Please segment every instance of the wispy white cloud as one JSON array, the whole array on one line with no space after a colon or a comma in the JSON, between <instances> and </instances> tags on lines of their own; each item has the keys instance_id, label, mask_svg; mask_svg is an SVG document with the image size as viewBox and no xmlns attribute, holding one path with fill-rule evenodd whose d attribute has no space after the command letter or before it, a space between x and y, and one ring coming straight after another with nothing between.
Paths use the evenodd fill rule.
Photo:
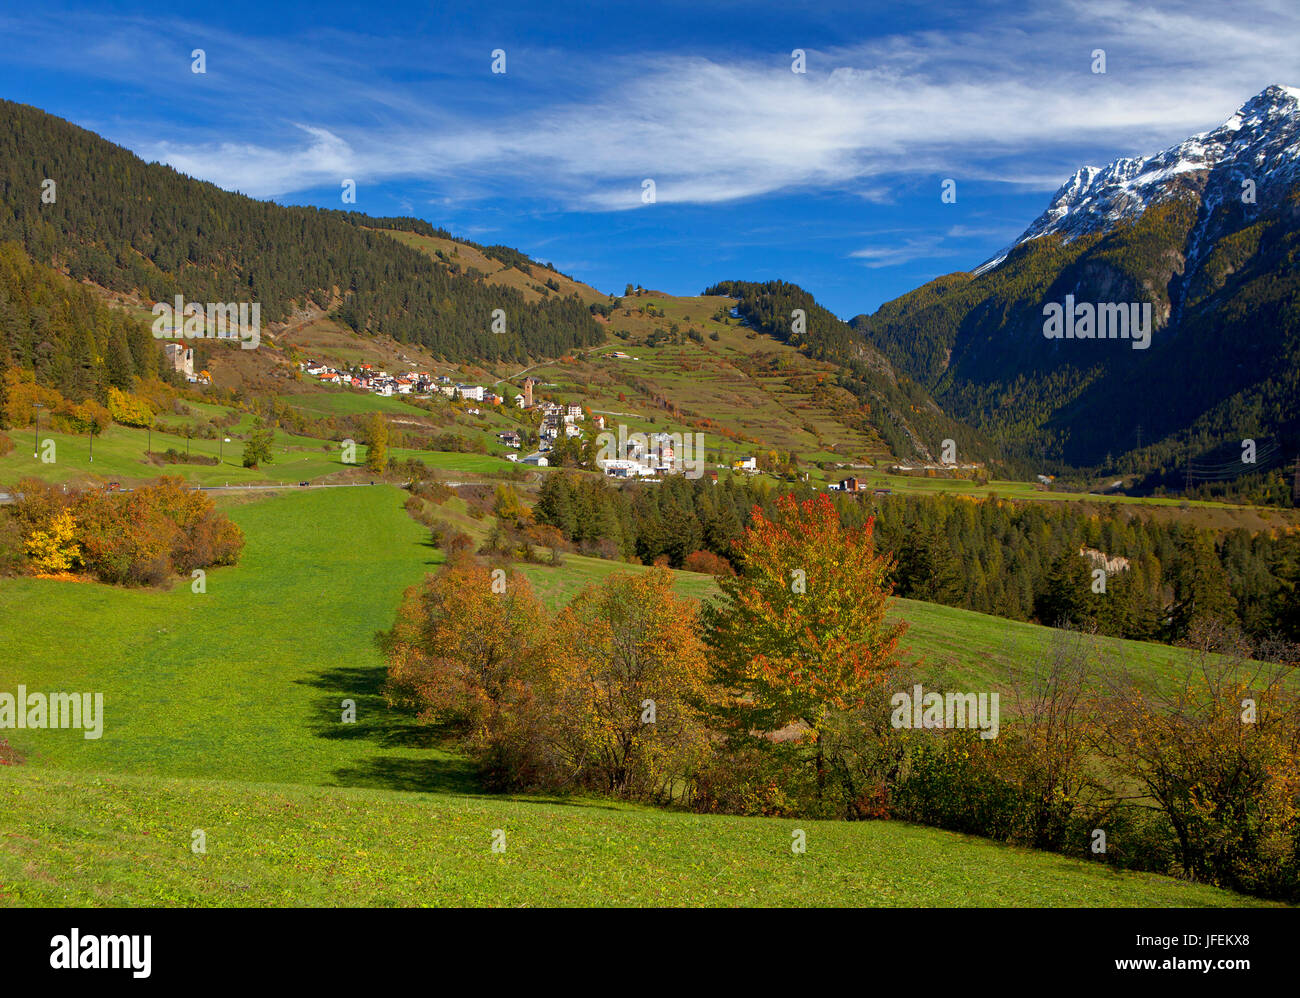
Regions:
<instances>
[{"instance_id":1,"label":"wispy white cloud","mask_svg":"<svg viewBox=\"0 0 1300 998\"><path fill-rule=\"evenodd\" d=\"M1008 242L1020 233L1022 227L1002 225L978 226L955 224L939 233L900 229L883 229L867 234L874 240L871 245L851 252L848 258L863 261L863 266L872 269L901 266L918 260L933 260L969 255L972 248L991 238ZM903 233L903 238L881 239L886 236L895 237Z\"/></svg>"},{"instance_id":2,"label":"wispy white cloud","mask_svg":"<svg viewBox=\"0 0 1300 998\"><path fill-rule=\"evenodd\" d=\"M848 255L852 258L863 260L866 267L873 269L899 265L917 260L938 258L956 255L954 249L944 247L942 237L930 235L908 238L893 245L875 245L854 251Z\"/></svg>"},{"instance_id":3,"label":"wispy white cloud","mask_svg":"<svg viewBox=\"0 0 1300 998\"><path fill-rule=\"evenodd\" d=\"M231 189L269 197L338 183L347 176L363 183L405 179L464 200L509 190L558 207L608 211L641 208L641 180L654 178L658 203L723 203L789 190L838 190L887 203L908 177L937 176L1053 190L1091 149L1113 154L1148 152L1216 124L1270 82L1300 83L1300 9L1293 4L1184 4L1136 7L1113 0L1081 0L1052 7L1015 8L973 32L934 27L808 54L808 73L800 76L767 59L652 52L613 60L570 53L554 86L445 74L434 83L413 78L393 40L321 35L309 47L284 40L211 35L210 79L184 81L198 99L228 111L215 132L192 126L181 139L127 125L117 135L142 154ZM99 26L92 72L140 79L138 46L124 54L121 36ZM229 108L239 100L256 100L260 120L285 123L229 135ZM856 254L871 267L927 248L905 244ZM1105 76L1088 71L1094 47L1108 50ZM176 88L177 81L163 75L155 85Z\"/></svg>"},{"instance_id":4,"label":"wispy white cloud","mask_svg":"<svg viewBox=\"0 0 1300 998\"><path fill-rule=\"evenodd\" d=\"M276 195L326 184L341 185L343 179L352 179L361 160L347 141L324 128L295 123L294 127L304 134L303 144L296 146L291 156L268 146L249 143L221 142L213 146L196 146L164 140L154 143L149 150L150 156L186 174L215 182L228 189L254 195ZM223 164L218 181L211 174L214 159Z\"/></svg>"}]
</instances>

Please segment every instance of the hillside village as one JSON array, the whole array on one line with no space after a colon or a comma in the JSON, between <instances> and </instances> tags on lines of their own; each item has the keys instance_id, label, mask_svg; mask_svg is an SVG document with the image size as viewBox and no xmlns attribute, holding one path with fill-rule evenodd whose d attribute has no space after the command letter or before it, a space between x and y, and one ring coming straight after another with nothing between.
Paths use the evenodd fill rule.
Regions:
<instances>
[{"instance_id":1,"label":"hillside village","mask_svg":"<svg viewBox=\"0 0 1300 998\"><path fill-rule=\"evenodd\" d=\"M590 410L581 403L546 400L535 394L539 381L525 377L521 390L510 399L484 385L453 382L450 377L411 369L396 375L364 363L349 371L310 358L299 363L299 370L324 386L364 390L381 397L406 396L416 400L430 400L438 394L450 400L502 407L509 403L518 410L540 413L536 450L521 457L526 435L513 429L497 433L497 442L506 449L502 455L506 460L543 468L551 464L547 455L561 436L580 439ZM681 434L661 432L633 435L615 457L599 457L594 463L608 478L653 480L665 475L680 474L686 470L678 454L682 443ZM890 465L893 474L951 475L985 470L983 462L953 463L911 463ZM871 485L863 478L852 476L828 485L829 490L860 494L889 495L892 490ZM743 456L729 463L732 471L757 475L760 470L755 456ZM605 416L593 413L592 426L596 433L607 429ZM468 407L466 413L480 416L480 408ZM714 482L718 477L716 469L706 473Z\"/></svg>"},{"instance_id":2,"label":"hillside village","mask_svg":"<svg viewBox=\"0 0 1300 998\"><path fill-rule=\"evenodd\" d=\"M364 390L381 397L408 396L416 400L429 400L439 395L453 401L474 402L492 406L506 406L508 398L484 386L452 382L450 378L412 369L396 375L364 363L352 370L338 368L309 358L299 364L299 370L324 386ZM538 467L549 467L548 455L559 438L581 439L589 411L582 403L547 400L536 396L537 379L525 378L521 390L510 401L516 409L540 414L536 450L522 457L518 454L525 442L525 434L514 429L497 433L497 442L507 450L501 456L510 461ZM686 471L678 455L682 434L661 432L632 435L616 458L598 458L595 463L608 478L654 478ZM731 462L733 470L753 474L759 471L756 457L748 456ZM592 430L599 433L607 430L605 415L594 414L591 421ZM465 410L470 415L481 415L481 409L470 407ZM708 471L706 475L716 482L717 471Z\"/></svg>"}]
</instances>

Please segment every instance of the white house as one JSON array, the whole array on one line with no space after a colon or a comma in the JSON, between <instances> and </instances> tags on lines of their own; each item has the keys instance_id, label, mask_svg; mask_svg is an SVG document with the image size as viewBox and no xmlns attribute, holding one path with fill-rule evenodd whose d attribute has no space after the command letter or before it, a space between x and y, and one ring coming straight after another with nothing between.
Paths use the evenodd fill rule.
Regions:
<instances>
[{"instance_id":1,"label":"white house","mask_svg":"<svg viewBox=\"0 0 1300 998\"><path fill-rule=\"evenodd\" d=\"M596 463L606 476L616 478L625 478L646 477L655 475L655 470L638 460L614 459L598 459Z\"/></svg>"},{"instance_id":2,"label":"white house","mask_svg":"<svg viewBox=\"0 0 1300 998\"><path fill-rule=\"evenodd\" d=\"M665 433L651 434L649 441L651 455L658 458L659 463L672 466L675 456L675 452L672 442L672 435Z\"/></svg>"},{"instance_id":3,"label":"white house","mask_svg":"<svg viewBox=\"0 0 1300 998\"><path fill-rule=\"evenodd\" d=\"M549 466L549 461L544 455L539 452L528 455L522 459L524 463L540 467L545 467Z\"/></svg>"}]
</instances>

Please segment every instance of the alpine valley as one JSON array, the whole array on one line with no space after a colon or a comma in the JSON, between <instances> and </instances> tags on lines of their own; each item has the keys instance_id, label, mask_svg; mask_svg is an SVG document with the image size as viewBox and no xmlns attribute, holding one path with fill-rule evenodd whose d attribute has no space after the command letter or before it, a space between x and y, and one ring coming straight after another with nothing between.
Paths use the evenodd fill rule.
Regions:
<instances>
[{"instance_id":1,"label":"alpine valley","mask_svg":"<svg viewBox=\"0 0 1300 998\"><path fill-rule=\"evenodd\" d=\"M732 298L733 319L793 349L856 400L871 445L899 460L934 460L944 439L1010 477L1050 470L1063 478L1118 478L1132 493L1185 484L1188 463L1229 464L1245 438L1265 440L1280 469L1300 444L1300 234L1300 90L1274 84L1248 101L1224 125L1152 155L1080 168L1012 245L972 271L948 274L845 324L817 303L810 292L787 282L721 281L704 294ZM380 218L256 201L183 176L36 109L0 103L0 238L18 243L37 271L57 270L120 304L141 306L182 293L201 300L255 296L275 332L326 315L344 331L421 348L440 361L517 365L594 346L619 331L617 300L504 246L480 247L420 220ZM30 369L60 389L83 394L116 362L119 378L149 371L141 331L101 322L93 347L47 316L38 331L28 311L6 308L0 363ZM1050 332L1066 298L1090 310L1126 312L1121 338L1080 336ZM272 344L226 381L263 378L287 357ZM29 196L51 172L62 177L57 205L42 205ZM673 324L670 307L639 311L664 335ZM506 336L488 332L495 307L515 316ZM789 320L796 308L807 317L798 329ZM219 350L209 366L231 367ZM860 445L845 458L870 456Z\"/></svg>"},{"instance_id":2,"label":"alpine valley","mask_svg":"<svg viewBox=\"0 0 1300 998\"><path fill-rule=\"evenodd\" d=\"M1041 216L1007 249L974 271L943 276L850 323L903 373L927 388L948 414L994 439L1005 458L1144 474L1146 486L1183 476L1188 459L1229 461L1246 438L1268 438L1294 454L1300 424L1300 89L1273 85L1248 101L1222 125L1151 156L1120 159L1102 168L1083 166L1061 187ZM1151 303L1150 349L1111 339L1054 338L1044 334L1046 309L1067 297L1086 303Z\"/></svg>"},{"instance_id":3,"label":"alpine valley","mask_svg":"<svg viewBox=\"0 0 1300 998\"><path fill-rule=\"evenodd\" d=\"M169 19L83 14L91 28L29 22L54 52L0 53L16 94L122 138L131 149L33 105L0 100L0 907L294 907L259 935L276 942L304 907L603 906L1018 906L1128 907L1179 908L1300 905L1300 89L1269 85L1220 126L1156 153L1079 169L1032 218L1099 131L978 103L980 57L1032 108L1068 107L1127 145L1155 146L1207 125L1295 62L1242 69L1211 115L1178 77L1132 114L1146 77L1098 77L1056 101L1088 65L1028 69L1053 49L967 4L952 45L938 28L870 35L871 47L829 54L781 32L839 18L785 4L737 63L748 16L709 13L711 61L684 13L603 12L424 9L337 11L223 8L176 44ZM911 137L932 134L936 107L969 120L961 151L994 144L1045 183L1028 203L1004 171L952 210ZM66 921L31 950L51 966L125 970L132 931L99 937ZM246 938L211 936L205 925L133 960L155 979L244 952ZM1077 922L1020 948L1048 960L1041 976L1122 962L1125 930L1069 952ZM932 279L931 250L951 251L954 211L1008 227L966 229L969 269ZM938 71L906 71L882 122L881 59L929 59L928 50L958 53ZM523 43L462 74L457 59L514 19ZM425 923L396 918L375 945L424 956ZM624 181L670 161L699 171L695 187L661 171L658 202ZM973 960L1023 933L1023 923L973 938ZM874 169L899 180L896 202L862 197Z\"/></svg>"}]
</instances>

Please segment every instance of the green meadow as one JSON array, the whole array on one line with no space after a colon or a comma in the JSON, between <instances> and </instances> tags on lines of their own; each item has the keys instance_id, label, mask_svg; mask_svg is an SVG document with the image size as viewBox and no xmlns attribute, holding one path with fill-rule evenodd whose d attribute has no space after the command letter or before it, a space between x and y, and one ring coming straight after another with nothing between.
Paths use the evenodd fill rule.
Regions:
<instances>
[{"instance_id":1,"label":"green meadow","mask_svg":"<svg viewBox=\"0 0 1300 998\"><path fill-rule=\"evenodd\" d=\"M0 777L0 903L15 905L290 905L294 906L437 905L533 906L618 905L1088 906L1212 907L1258 903L1210 888L1159 877L1116 872L1103 866L892 822L843 823L692 815L593 802L524 800L455 793L428 794L66 772L25 767ZM792 832L806 832L806 854L791 852ZM195 829L205 835L206 854L190 851ZM492 852L493 835L503 832L504 852Z\"/></svg>"},{"instance_id":2,"label":"green meadow","mask_svg":"<svg viewBox=\"0 0 1300 998\"><path fill-rule=\"evenodd\" d=\"M279 429L274 431L273 461L253 469L242 467L244 441L233 438L230 444L196 437L187 441L184 437L114 424L93 442L93 453L89 438L41 429L42 452L34 451L35 437L30 429L11 433L17 447L0 459L0 485L11 484L26 476L36 476L55 483L93 478L137 482L168 473L201 485L231 485L296 483L339 473L358 472L365 459L366 446L357 446L357 466L343 464L339 442L291 434ZM396 460L419 459L433 469L470 474L501 474L517 466L495 455L392 448L389 455ZM168 449L218 459L218 464L170 464L147 461L146 454L160 455ZM41 461L45 441L54 441L53 462Z\"/></svg>"},{"instance_id":3,"label":"green meadow","mask_svg":"<svg viewBox=\"0 0 1300 998\"><path fill-rule=\"evenodd\" d=\"M1030 663L1047 661L1061 635L1053 629L943 605L897 598L888 617L906 622L909 627L899 644L901 660L916 667L920 676L973 688L1010 690L1009 678ZM1088 639L1107 666L1126 670L1157 685L1171 686L1181 676L1188 656L1184 650L1163 644L1099 636ZM565 555L560 569L542 565L523 565L519 568L544 602L553 608L562 605L588 584L596 584L614 572L649 570L645 568L580 555ZM684 571L673 572L677 594L699 600L716 596L718 589L712 577Z\"/></svg>"},{"instance_id":4,"label":"green meadow","mask_svg":"<svg viewBox=\"0 0 1300 998\"><path fill-rule=\"evenodd\" d=\"M430 760L422 732L387 715L379 693L385 667L372 636L390 625L401 593L442 560L423 529L401 510L405 494L393 487L290 492L229 507L249 539L239 566L209 571L202 594L183 581L167 592L28 578L0 581L0 599L7 620L23 623L6 635L5 689L22 682L32 690L102 690L105 696L106 732L95 742L69 731L12 732L11 740L34 766L257 781L385 785L385 773L405 786L417 759ZM340 724L343 700L357 703L357 724ZM424 769L436 782L437 764Z\"/></svg>"},{"instance_id":5,"label":"green meadow","mask_svg":"<svg viewBox=\"0 0 1300 998\"><path fill-rule=\"evenodd\" d=\"M406 494L388 485L371 489L291 490L221 501L248 537L240 564L208 572L204 594L183 581L167 592L30 578L0 580L0 690L103 692L105 731L97 741L70 730L6 731L26 762L0 769L0 903L19 905L681 904L686 905L1234 905L1254 902L1217 890L897 823L832 823L694 815L594 800L491 796L482 792L467 761L445 748L436 731L386 708L381 694L385 665L372 637L390 625L401 593L442 560L402 505ZM1049 631L946 608L901 602L895 611L912 623L908 652L948 662L964 676L996 681L1003 668L1048 648ZM561 567L523 567L542 598L555 607L583 586L628 566L569 555ZM714 591L712 578L678 572L678 591L697 598ZM439 515L473 524L460 499L451 499ZM796 826L808 832L808 852L797 857L788 848ZM189 851L195 828L207 835L207 854ZM506 853L491 852L493 830L507 833ZM345 699L356 703L356 724L341 723ZM1134 650L1158 669L1162 653L1145 647Z\"/></svg>"}]
</instances>

